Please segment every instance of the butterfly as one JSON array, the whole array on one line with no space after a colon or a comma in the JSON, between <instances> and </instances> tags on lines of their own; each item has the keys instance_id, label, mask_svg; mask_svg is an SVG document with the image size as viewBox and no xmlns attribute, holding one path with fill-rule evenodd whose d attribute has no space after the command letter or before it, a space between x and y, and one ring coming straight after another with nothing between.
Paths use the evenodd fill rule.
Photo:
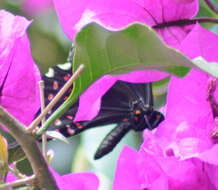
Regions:
<instances>
[{"instance_id":1,"label":"butterfly","mask_svg":"<svg viewBox=\"0 0 218 190\"><path fill-rule=\"evenodd\" d=\"M157 127L164 119L163 113L154 110L153 105L152 83L130 83L118 80L105 94L102 98L102 101L99 113L95 118L89 121L84 121L74 122L74 117L77 111L79 105L78 101L66 112L58 119L54 123L50 130L55 130L67 137L79 134L83 131L91 128L108 124L117 124L115 128L103 139L94 156L94 159L99 159L111 152L123 137L130 131L142 131L145 129L151 130ZM47 105L55 95L62 87L67 80L72 76L72 67L71 63L65 63L67 64L55 66L49 69L49 72L42 77L45 83L45 101ZM73 86L65 93L63 97L48 115L48 116L62 104L69 96L72 90Z\"/></svg>"}]
</instances>

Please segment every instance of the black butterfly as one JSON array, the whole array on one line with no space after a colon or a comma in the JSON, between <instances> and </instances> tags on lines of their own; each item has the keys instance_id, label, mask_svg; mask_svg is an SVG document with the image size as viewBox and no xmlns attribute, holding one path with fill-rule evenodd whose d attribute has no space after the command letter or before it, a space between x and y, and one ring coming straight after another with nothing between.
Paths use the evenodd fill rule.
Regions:
<instances>
[{"instance_id":1,"label":"black butterfly","mask_svg":"<svg viewBox=\"0 0 218 190\"><path fill-rule=\"evenodd\" d=\"M78 102L73 105L65 114L55 121L54 125L49 129L58 131L67 137L70 136L75 135L85 130L90 128L108 124L116 123L117 125L104 139L97 150L94 159L98 159L111 152L121 139L131 130L138 131L142 131L147 128L151 130L157 127L160 122L164 120L164 116L159 112L153 109L153 100L152 87L151 83L147 83L135 84L121 81L117 81L108 91L102 98L102 101L100 111L94 119L90 121L83 121L74 123L73 120L78 107ZM51 100L58 91L70 77L72 74L72 67L70 63L66 63L68 64L52 67L47 74L42 77L45 82L45 93L46 105ZM67 99L71 92L72 88L71 88L53 109L53 111L62 103Z\"/></svg>"}]
</instances>

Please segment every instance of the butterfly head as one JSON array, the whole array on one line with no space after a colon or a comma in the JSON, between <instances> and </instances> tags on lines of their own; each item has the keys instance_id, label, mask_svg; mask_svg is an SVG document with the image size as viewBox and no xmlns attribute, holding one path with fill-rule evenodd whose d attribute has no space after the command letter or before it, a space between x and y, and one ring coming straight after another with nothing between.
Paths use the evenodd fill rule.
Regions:
<instances>
[{"instance_id":1,"label":"butterfly head","mask_svg":"<svg viewBox=\"0 0 218 190\"><path fill-rule=\"evenodd\" d=\"M136 111L134 118L134 130L137 131L142 131L147 128L150 130L154 129L154 128L158 127L158 126L164 119L164 118L163 114L157 111L154 110L149 112L144 112L142 110L139 114L139 111Z\"/></svg>"},{"instance_id":2,"label":"butterfly head","mask_svg":"<svg viewBox=\"0 0 218 190\"><path fill-rule=\"evenodd\" d=\"M158 125L164 120L164 117L162 113L154 110L153 112L152 112L148 115L146 115L144 116L145 122L147 126L146 129L147 127L150 131L151 130L155 128L159 126Z\"/></svg>"}]
</instances>

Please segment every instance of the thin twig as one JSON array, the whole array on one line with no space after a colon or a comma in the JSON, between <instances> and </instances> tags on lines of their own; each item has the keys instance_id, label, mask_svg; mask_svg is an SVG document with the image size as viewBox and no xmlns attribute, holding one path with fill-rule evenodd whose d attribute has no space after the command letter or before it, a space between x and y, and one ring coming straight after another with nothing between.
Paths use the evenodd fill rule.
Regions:
<instances>
[{"instance_id":1,"label":"thin twig","mask_svg":"<svg viewBox=\"0 0 218 190\"><path fill-rule=\"evenodd\" d=\"M32 176L21 179L16 180L16 181L4 184L1 184L0 186L0 190L5 190L9 188L10 187L17 187L17 186L29 184L34 183L34 182L36 179L35 175L32 175Z\"/></svg>"},{"instance_id":2,"label":"thin twig","mask_svg":"<svg viewBox=\"0 0 218 190\"><path fill-rule=\"evenodd\" d=\"M44 80L43 82L42 80L38 82L39 87L40 91L40 95L41 107L41 113L44 110L45 106L44 91ZM47 156L47 139L46 134L43 134L42 137L42 152L44 157L46 161L48 161ZM43 125L45 121L45 117L43 117L41 123Z\"/></svg>"},{"instance_id":3,"label":"thin twig","mask_svg":"<svg viewBox=\"0 0 218 190\"><path fill-rule=\"evenodd\" d=\"M42 113L41 111L41 113L31 124L28 129L28 131L33 131L35 129L42 119L53 107L59 100L63 95L71 86L76 79L84 69L85 66L84 65L80 65L78 69L76 71L72 76L62 88L52 100L46 107Z\"/></svg>"},{"instance_id":4,"label":"thin twig","mask_svg":"<svg viewBox=\"0 0 218 190\"><path fill-rule=\"evenodd\" d=\"M218 14L218 10L215 6L211 1L212 0L205 0L206 3L211 10L217 14Z\"/></svg>"},{"instance_id":5,"label":"thin twig","mask_svg":"<svg viewBox=\"0 0 218 190\"><path fill-rule=\"evenodd\" d=\"M187 19L183 19L171 21L160 23L153 25L152 28L159 28L159 29L168 27L179 26L185 26L194 24L199 23L213 23L218 24L218 20L217 18L205 17L197 17L199 18Z\"/></svg>"},{"instance_id":6,"label":"thin twig","mask_svg":"<svg viewBox=\"0 0 218 190\"><path fill-rule=\"evenodd\" d=\"M26 176L20 173L17 169L13 169L9 167L8 166L8 170L14 175L18 178L25 178Z\"/></svg>"},{"instance_id":7,"label":"thin twig","mask_svg":"<svg viewBox=\"0 0 218 190\"><path fill-rule=\"evenodd\" d=\"M48 166L40 150L40 148L37 143L35 138L26 130L26 126L22 124L17 120L1 106L0 107L0 123L6 127L9 132L16 140L21 146L30 163L31 163L32 168L37 180L37 184L38 186L47 190L58 190L56 183L54 178L49 170Z\"/></svg>"}]
</instances>

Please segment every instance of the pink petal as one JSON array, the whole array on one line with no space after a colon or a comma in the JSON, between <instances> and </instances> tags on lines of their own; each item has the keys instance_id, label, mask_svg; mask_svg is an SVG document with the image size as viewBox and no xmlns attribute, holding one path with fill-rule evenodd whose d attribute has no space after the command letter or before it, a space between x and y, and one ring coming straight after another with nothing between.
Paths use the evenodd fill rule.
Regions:
<instances>
[{"instance_id":1,"label":"pink petal","mask_svg":"<svg viewBox=\"0 0 218 190\"><path fill-rule=\"evenodd\" d=\"M215 190L208 177L207 178L207 173L202 169L203 165L203 163L199 161L190 159L188 160L181 161L174 159L167 159L162 164L162 166L169 177L169 181L168 186L169 184L169 189L184 190L184 189L191 190L193 189L208 190L208 189Z\"/></svg>"},{"instance_id":2,"label":"pink petal","mask_svg":"<svg viewBox=\"0 0 218 190\"><path fill-rule=\"evenodd\" d=\"M122 28L130 23L137 21L141 21L142 23L144 12L143 8L137 5L134 1L130 0L121 0L117 1L105 0L79 0L81 1L69 0L61 1L57 0L53 0L55 8L57 12L59 19L64 30L71 40L73 40L75 33L87 24L94 21L102 24L107 27L111 29L115 29Z\"/></svg>"},{"instance_id":3,"label":"pink petal","mask_svg":"<svg viewBox=\"0 0 218 190\"><path fill-rule=\"evenodd\" d=\"M218 169L217 165L207 164L205 164L205 169L208 174L208 176L211 182L214 186L215 188L213 189L218 189L218 179L217 181L218 177Z\"/></svg>"},{"instance_id":4,"label":"pink petal","mask_svg":"<svg viewBox=\"0 0 218 190\"><path fill-rule=\"evenodd\" d=\"M138 177L137 165L138 153L132 149L126 146L125 146L122 151L119 157L117 164L116 172L114 181L113 186L113 190L119 190L126 189L124 190L140 189L140 181Z\"/></svg>"},{"instance_id":5,"label":"pink petal","mask_svg":"<svg viewBox=\"0 0 218 190\"><path fill-rule=\"evenodd\" d=\"M80 173L73 173L62 176L61 176L57 173L50 167L50 169L55 178L57 184L60 189L61 190L75 189L86 190L97 190L99 185L99 181L97 177L93 174L88 172Z\"/></svg>"},{"instance_id":6,"label":"pink petal","mask_svg":"<svg viewBox=\"0 0 218 190\"><path fill-rule=\"evenodd\" d=\"M178 157L177 159L174 155L160 154L159 151L158 146L161 141L155 141L156 139L154 138L152 143L148 145L146 145L146 140L144 143L141 147L140 152L142 156L142 158L146 158L149 154L153 156L153 160L152 157L150 162L155 162L156 159L156 164L160 166L162 170L168 177L168 188L171 189L186 189L186 187L189 187L189 189L200 189L204 190L209 189L214 189L211 187L213 187L207 175L207 172L202 169L204 163L199 160L190 159L182 160ZM150 171L154 170L154 168L150 168ZM140 166L141 169L144 166ZM145 164L146 166L146 161Z\"/></svg>"},{"instance_id":7,"label":"pink petal","mask_svg":"<svg viewBox=\"0 0 218 190\"><path fill-rule=\"evenodd\" d=\"M167 185L165 176L163 174L159 166L153 159L154 158L149 155L142 155L136 152L130 148L128 147L124 147L123 150L120 155L117 165L116 173L113 186L113 190L120 190L124 189L126 190L141 189L153 187L152 189L158 186L157 185L162 188Z\"/></svg>"},{"instance_id":8,"label":"pink petal","mask_svg":"<svg viewBox=\"0 0 218 190\"><path fill-rule=\"evenodd\" d=\"M208 163L218 166L218 157L217 159L218 151L218 144L216 144L209 149L197 155L196 157L205 162Z\"/></svg>"},{"instance_id":9,"label":"pink petal","mask_svg":"<svg viewBox=\"0 0 218 190\"><path fill-rule=\"evenodd\" d=\"M172 77L169 85L167 99L166 120L161 123L160 127L158 127L158 133L161 134L167 135L175 134L178 138L191 137L204 138L205 140L209 138L211 131L213 127L213 120L211 111L210 106L206 98L206 92L208 76L204 73L193 69L187 76L181 79L174 77Z\"/></svg>"},{"instance_id":10,"label":"pink petal","mask_svg":"<svg viewBox=\"0 0 218 190\"><path fill-rule=\"evenodd\" d=\"M194 28L185 39L179 48L180 52L181 51L187 56L192 59L196 57L201 56L205 59L210 62L215 61L213 62L218 62L217 46L218 42L218 35L215 34L205 29L198 24L194 27Z\"/></svg>"},{"instance_id":11,"label":"pink petal","mask_svg":"<svg viewBox=\"0 0 218 190\"><path fill-rule=\"evenodd\" d=\"M1 43L0 48L0 84L1 86L8 70L9 69L9 71L0 99L0 105L4 107L21 122L27 125L32 121L37 110L39 109L40 103L38 84L38 82L41 78L40 73L32 58L31 54L30 45L28 38L26 34L27 27L31 23L24 18L19 16L15 16L5 11L0 11L0 39ZM10 69L8 68L11 65Z\"/></svg>"},{"instance_id":12,"label":"pink petal","mask_svg":"<svg viewBox=\"0 0 218 190\"><path fill-rule=\"evenodd\" d=\"M158 24L159 23L160 23L168 21L177 20L181 19L190 18L194 17L197 13L199 8L198 1L194 0L187 2L180 2L173 0L145 0L147 1L142 1L144 5L143 6L146 10L148 12L154 17ZM153 25L154 23L154 21L150 22L150 23L146 20L147 21L146 24Z\"/></svg>"},{"instance_id":13,"label":"pink petal","mask_svg":"<svg viewBox=\"0 0 218 190\"><path fill-rule=\"evenodd\" d=\"M172 156L170 157L165 157L155 154L155 151L152 153L143 149L138 153L128 147L124 147L123 151L122 151L118 161L116 173L114 182L113 186L113 190L120 190L124 189L128 190L137 189L149 189L153 190L166 189L176 189L181 190L185 189L189 190L193 189L208 190L208 189L215 190L215 188L212 179L208 177L208 171L204 169L204 163L197 159L193 159L181 160Z\"/></svg>"},{"instance_id":14,"label":"pink petal","mask_svg":"<svg viewBox=\"0 0 218 190\"><path fill-rule=\"evenodd\" d=\"M171 0L150 0L146 1L138 0L120 0L116 1L108 0L84 0L80 1L70 0L65 1L53 0L60 21L67 35L73 40L76 32L80 30L85 25L94 21L101 24L109 29L120 29L126 26L131 23L136 22L141 22L152 26L155 24L160 23L165 21L169 21L187 18L191 18L197 14L198 10L198 0L192 0L180 2ZM178 36L179 35L180 31L177 31ZM181 29L182 32L185 29ZM168 42L170 40L167 38Z\"/></svg>"},{"instance_id":15,"label":"pink petal","mask_svg":"<svg viewBox=\"0 0 218 190\"><path fill-rule=\"evenodd\" d=\"M76 189L83 190L97 190L99 185L99 181L97 177L93 174L89 172L78 173L74 173L68 174L61 176L51 167L50 166L50 170L55 179L56 182L60 190L78 190ZM16 180L17 178L9 172L9 173L7 177L7 182L12 182Z\"/></svg>"}]
</instances>

